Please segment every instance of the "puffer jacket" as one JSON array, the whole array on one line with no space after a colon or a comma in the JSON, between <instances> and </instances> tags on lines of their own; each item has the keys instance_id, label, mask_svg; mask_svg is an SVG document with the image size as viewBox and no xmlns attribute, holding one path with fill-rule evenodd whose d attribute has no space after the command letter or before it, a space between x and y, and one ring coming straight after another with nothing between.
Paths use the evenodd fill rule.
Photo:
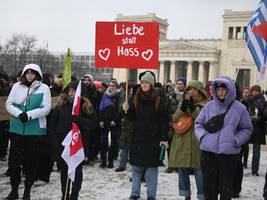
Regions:
<instances>
[{"instance_id":1,"label":"puffer jacket","mask_svg":"<svg viewBox=\"0 0 267 200\"><path fill-rule=\"evenodd\" d=\"M239 154L242 145L249 140L250 137L253 130L253 128L249 114L246 108L243 104L236 100L236 89L233 81L228 77L219 77L213 81L211 86L212 90L213 100L208 103L202 110L198 116L195 122L195 134L197 138L200 143L200 148L205 151L212 152L218 154ZM232 104L226 115L225 115L223 128L215 133L210 133L203 128L204 123L214 116L225 112L227 108L232 102ZM218 83L225 84L228 90L228 92L225 98L224 102L219 100L216 92L215 85Z\"/></svg>"},{"instance_id":2,"label":"puffer jacket","mask_svg":"<svg viewBox=\"0 0 267 200\"><path fill-rule=\"evenodd\" d=\"M7 111L11 114L10 127L10 132L21 135L46 135L47 124L46 121L46 117L49 113L51 108L51 95L49 87L40 81L36 80L28 87L20 82L14 84L6 102L6 107ZM25 66L21 76L23 76L25 72L29 69L36 70L39 74L41 78L42 76L41 70L38 65L30 64ZM18 117L22 112L26 112L29 119L26 123L22 123Z\"/></svg>"}]
</instances>

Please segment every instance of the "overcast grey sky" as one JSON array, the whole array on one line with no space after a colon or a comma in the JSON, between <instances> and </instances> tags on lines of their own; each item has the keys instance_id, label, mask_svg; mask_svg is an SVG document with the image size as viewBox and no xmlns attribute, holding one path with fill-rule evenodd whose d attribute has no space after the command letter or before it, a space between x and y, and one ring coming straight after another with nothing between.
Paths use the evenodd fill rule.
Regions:
<instances>
[{"instance_id":1,"label":"overcast grey sky","mask_svg":"<svg viewBox=\"0 0 267 200\"><path fill-rule=\"evenodd\" d=\"M258 4L259 0L0 0L0 42L3 43L7 39L11 37L13 33L24 33L28 35L35 36L42 44L48 41L48 47L50 51L66 51L69 46L73 52L94 52L95 32L95 21L113 21L118 13L125 15L142 15L153 12L159 17L168 19L169 26L168 31L168 39L189 38L222 38L222 16L225 9L240 10L255 10Z\"/></svg>"}]
</instances>

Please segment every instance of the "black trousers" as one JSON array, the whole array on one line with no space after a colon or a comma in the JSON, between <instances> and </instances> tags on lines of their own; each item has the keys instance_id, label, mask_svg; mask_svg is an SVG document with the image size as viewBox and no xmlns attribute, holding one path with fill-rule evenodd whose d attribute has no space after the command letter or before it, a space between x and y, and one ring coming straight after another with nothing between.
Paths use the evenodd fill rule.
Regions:
<instances>
[{"instance_id":1,"label":"black trousers","mask_svg":"<svg viewBox=\"0 0 267 200\"><path fill-rule=\"evenodd\" d=\"M12 133L10 137L11 142L10 145L10 149L9 162L8 164L10 172L10 183L12 187L18 187L21 181L21 177L22 167L25 174L25 182L28 184L33 184L35 180L37 171L38 163L38 159L40 150L40 146L41 136L23 136Z\"/></svg>"},{"instance_id":2,"label":"black trousers","mask_svg":"<svg viewBox=\"0 0 267 200\"><path fill-rule=\"evenodd\" d=\"M238 194L240 193L242 188L243 172L242 154L243 153L240 153L237 160L234 176L233 187L233 194Z\"/></svg>"},{"instance_id":3,"label":"black trousers","mask_svg":"<svg viewBox=\"0 0 267 200\"><path fill-rule=\"evenodd\" d=\"M202 151L201 156L201 166L203 174L204 193L205 199L206 200L217 200L218 198L218 194L220 194L220 200L230 200L232 195L233 189L234 175L239 155L228 155L211 153L211 152Z\"/></svg>"},{"instance_id":4,"label":"black trousers","mask_svg":"<svg viewBox=\"0 0 267 200\"><path fill-rule=\"evenodd\" d=\"M75 175L75 179L73 183L72 184L72 188L70 197L69 198L70 184L71 180L69 179L67 187L66 188L67 180L67 173L68 169L67 165L63 159L60 160L61 178L61 183L62 199L64 199L64 197L66 189L67 189L67 200L74 200L78 199L79 192L81 188L82 184L83 176L82 168L82 164L79 164L76 169Z\"/></svg>"},{"instance_id":5,"label":"black trousers","mask_svg":"<svg viewBox=\"0 0 267 200\"><path fill-rule=\"evenodd\" d=\"M109 163L113 163L113 160L116 160L118 155L118 140L120 132L118 127L117 126L115 127L101 129L101 158L102 162L106 162L107 158L107 152L108 154L108 161ZM109 143L108 140L109 130L111 134L111 143L109 147Z\"/></svg>"},{"instance_id":6,"label":"black trousers","mask_svg":"<svg viewBox=\"0 0 267 200\"><path fill-rule=\"evenodd\" d=\"M53 150L51 142L50 141L54 138L50 136L44 136L40 144L40 153L38 161L37 175L36 180L38 180L38 179L45 182L49 182L51 171L52 173L54 161L53 158Z\"/></svg>"},{"instance_id":7,"label":"black trousers","mask_svg":"<svg viewBox=\"0 0 267 200\"><path fill-rule=\"evenodd\" d=\"M264 186L263 193L264 200L267 200L267 173L266 171L265 178L265 182Z\"/></svg>"},{"instance_id":8,"label":"black trousers","mask_svg":"<svg viewBox=\"0 0 267 200\"><path fill-rule=\"evenodd\" d=\"M7 154L8 145L9 139L9 130L8 132L9 126L9 121L7 120L3 121L0 121L0 157L6 156Z\"/></svg>"}]
</instances>

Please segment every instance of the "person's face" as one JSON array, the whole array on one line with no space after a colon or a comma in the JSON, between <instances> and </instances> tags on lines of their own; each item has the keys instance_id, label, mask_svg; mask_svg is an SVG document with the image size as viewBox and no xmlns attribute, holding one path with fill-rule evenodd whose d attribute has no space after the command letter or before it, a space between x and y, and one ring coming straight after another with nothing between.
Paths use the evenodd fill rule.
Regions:
<instances>
[{"instance_id":1,"label":"person's face","mask_svg":"<svg viewBox=\"0 0 267 200\"><path fill-rule=\"evenodd\" d=\"M91 84L91 79L89 77L85 77L83 81L83 82L86 86L90 86Z\"/></svg>"},{"instance_id":2,"label":"person's face","mask_svg":"<svg viewBox=\"0 0 267 200\"><path fill-rule=\"evenodd\" d=\"M250 94L249 89L244 89L242 93L242 97L244 98L248 98Z\"/></svg>"},{"instance_id":3,"label":"person's face","mask_svg":"<svg viewBox=\"0 0 267 200\"><path fill-rule=\"evenodd\" d=\"M74 99L76 91L72 88L70 88L68 92L68 96L72 98L73 99Z\"/></svg>"},{"instance_id":4,"label":"person's face","mask_svg":"<svg viewBox=\"0 0 267 200\"><path fill-rule=\"evenodd\" d=\"M104 92L104 88L102 87L101 87L97 89L100 93L103 93Z\"/></svg>"},{"instance_id":5,"label":"person's face","mask_svg":"<svg viewBox=\"0 0 267 200\"><path fill-rule=\"evenodd\" d=\"M33 70L30 69L26 71L26 77L27 81L31 82L35 80L36 79L36 75Z\"/></svg>"},{"instance_id":6,"label":"person's face","mask_svg":"<svg viewBox=\"0 0 267 200\"><path fill-rule=\"evenodd\" d=\"M148 92L151 88L151 84L149 82L145 81L141 81L141 88L143 92Z\"/></svg>"},{"instance_id":7,"label":"person's face","mask_svg":"<svg viewBox=\"0 0 267 200\"><path fill-rule=\"evenodd\" d=\"M173 93L173 88L172 87L168 87L167 90L168 93Z\"/></svg>"},{"instance_id":8,"label":"person's face","mask_svg":"<svg viewBox=\"0 0 267 200\"><path fill-rule=\"evenodd\" d=\"M186 98L189 99L191 98L189 97L192 97L194 102L200 101L199 100L199 99L202 95L201 94L197 89L193 87L189 87L187 91L187 95Z\"/></svg>"},{"instance_id":9,"label":"person's face","mask_svg":"<svg viewBox=\"0 0 267 200\"><path fill-rule=\"evenodd\" d=\"M53 76L49 76L49 80L51 85L52 85L54 80L53 81Z\"/></svg>"},{"instance_id":10,"label":"person's face","mask_svg":"<svg viewBox=\"0 0 267 200\"><path fill-rule=\"evenodd\" d=\"M216 92L218 97L220 100L224 100L228 92L227 88L222 87L218 87L217 89L216 87Z\"/></svg>"},{"instance_id":11,"label":"person's face","mask_svg":"<svg viewBox=\"0 0 267 200\"><path fill-rule=\"evenodd\" d=\"M8 85L10 86L8 87L12 87L14 83L13 80L9 80Z\"/></svg>"},{"instance_id":12,"label":"person's face","mask_svg":"<svg viewBox=\"0 0 267 200\"><path fill-rule=\"evenodd\" d=\"M252 91L252 95L255 96L261 95L259 94L261 93L257 90L253 90L255 91Z\"/></svg>"},{"instance_id":13,"label":"person's face","mask_svg":"<svg viewBox=\"0 0 267 200\"><path fill-rule=\"evenodd\" d=\"M117 85L113 83L109 83L108 89L110 89L108 90L112 92L115 91L117 89Z\"/></svg>"},{"instance_id":14,"label":"person's face","mask_svg":"<svg viewBox=\"0 0 267 200\"><path fill-rule=\"evenodd\" d=\"M184 91L185 87L184 83L181 81L177 81L176 84L176 88L180 91Z\"/></svg>"}]
</instances>

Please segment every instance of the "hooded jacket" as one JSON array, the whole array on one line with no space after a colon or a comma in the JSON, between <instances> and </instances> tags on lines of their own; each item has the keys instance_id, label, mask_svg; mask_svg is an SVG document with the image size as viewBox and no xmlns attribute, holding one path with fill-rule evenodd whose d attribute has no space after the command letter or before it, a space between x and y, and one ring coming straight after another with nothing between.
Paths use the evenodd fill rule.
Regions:
<instances>
[{"instance_id":1,"label":"hooded jacket","mask_svg":"<svg viewBox=\"0 0 267 200\"><path fill-rule=\"evenodd\" d=\"M46 125L46 117L49 113L51 108L51 96L49 87L40 81L36 80L28 87L20 82L14 84L6 102L6 107L7 111L11 114L10 127L10 132L21 135L45 135L47 126ZM29 69L36 71L42 79L42 73L39 66L35 64L29 64L24 67L21 77L24 76L25 72ZM26 123L22 123L18 117L22 112L26 112L28 116L28 120Z\"/></svg>"},{"instance_id":2,"label":"hooded jacket","mask_svg":"<svg viewBox=\"0 0 267 200\"><path fill-rule=\"evenodd\" d=\"M218 154L239 154L241 149L241 145L248 141L251 135L253 128L249 114L246 108L243 104L236 100L236 89L233 81L228 77L219 77L212 82L211 87L213 98L213 100L206 104L198 116L195 122L195 134L197 138L200 142L200 148L205 151L212 152ZM225 115L223 128L215 133L211 134L203 128L203 124L207 122L211 118L217 115L225 112L227 108L232 102L232 104L226 115ZM224 102L220 101L217 95L215 87L217 83L226 85L228 92L226 96Z\"/></svg>"},{"instance_id":3,"label":"hooded jacket","mask_svg":"<svg viewBox=\"0 0 267 200\"><path fill-rule=\"evenodd\" d=\"M190 129L184 134L180 135L178 134L174 134L172 140L169 157L169 164L168 166L172 168L200 168L200 157L201 153L199 145L199 143L196 138L194 132L194 126L192 125ZM177 108L177 109L173 115L173 122L174 122L181 117L185 115L189 115L192 116L193 120L194 121L206 103L206 99L204 97L203 100L199 102L194 104L195 105L195 109L196 110L192 111L188 107L184 113L181 109L181 103ZM206 91L205 93L204 85L200 82L195 80L191 80L188 84L185 90L186 92L190 86L195 88L201 93L205 96L206 96Z\"/></svg>"}]
</instances>

